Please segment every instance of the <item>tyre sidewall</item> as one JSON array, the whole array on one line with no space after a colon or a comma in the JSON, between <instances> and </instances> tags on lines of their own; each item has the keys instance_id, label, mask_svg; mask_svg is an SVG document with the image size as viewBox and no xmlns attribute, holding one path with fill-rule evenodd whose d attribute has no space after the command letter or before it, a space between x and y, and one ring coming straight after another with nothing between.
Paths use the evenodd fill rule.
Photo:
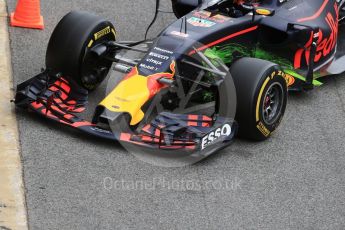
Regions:
<instances>
[{"instance_id":1,"label":"tyre sidewall","mask_svg":"<svg viewBox=\"0 0 345 230\"><path fill-rule=\"evenodd\" d=\"M264 60L251 58L241 58L231 66L231 73L233 77L236 88L237 98L238 102L237 103L236 120L239 124L239 136L245 138L261 141L267 139L276 129L279 125L281 121L285 111L287 100L287 86L285 78L285 74L278 65ZM281 112L277 120L273 124L269 125L264 122L261 112L265 93L273 83L277 82L281 84L283 88L283 103ZM257 119L257 113L259 110L259 119Z\"/></svg>"},{"instance_id":2,"label":"tyre sidewall","mask_svg":"<svg viewBox=\"0 0 345 230\"><path fill-rule=\"evenodd\" d=\"M95 34L105 28L109 27L110 31L115 30L113 26L110 22L106 21L99 17L86 12L72 11L61 20L56 27L50 39L47 50L46 59L46 67L54 72L59 72L67 77L72 79L85 88L89 88L81 83L82 66L84 57L88 49L107 40L115 40L115 35L111 32L95 40Z\"/></svg>"},{"instance_id":3,"label":"tyre sidewall","mask_svg":"<svg viewBox=\"0 0 345 230\"><path fill-rule=\"evenodd\" d=\"M256 129L253 133L253 139L260 140L264 140L271 136L273 132L277 129L280 124L285 113L286 106L287 102L287 89L285 77L285 73L277 66L274 66L267 71L263 76L259 85L256 91L255 101L253 105L254 109L254 114L252 114L253 119L253 123ZM269 124L264 121L262 112L264 103L265 97L264 97L268 90L273 84L279 84L282 88L282 102L280 111L278 116L275 121L271 124Z\"/></svg>"},{"instance_id":4,"label":"tyre sidewall","mask_svg":"<svg viewBox=\"0 0 345 230\"><path fill-rule=\"evenodd\" d=\"M78 58L79 67L78 74L79 78L78 80L81 85L85 88L89 90L92 90L96 88L104 79L105 78L101 79L100 80L97 84L93 85L87 85L81 80L83 69L83 64L86 53L95 46L104 43L108 41L115 41L115 35L111 32L103 36L96 40L94 35L101 31L107 29L108 27L110 31L115 31L115 29L111 23L106 21L104 21L96 26L91 32L82 46L80 53L79 60ZM106 65L110 69L112 62L104 60L101 61L108 62Z\"/></svg>"}]
</instances>

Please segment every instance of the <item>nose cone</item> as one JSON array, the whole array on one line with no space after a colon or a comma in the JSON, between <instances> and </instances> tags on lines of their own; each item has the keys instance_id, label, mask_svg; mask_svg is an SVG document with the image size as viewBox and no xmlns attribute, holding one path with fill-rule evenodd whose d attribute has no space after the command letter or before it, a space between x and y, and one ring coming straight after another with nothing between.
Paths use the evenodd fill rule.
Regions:
<instances>
[{"instance_id":1,"label":"nose cone","mask_svg":"<svg viewBox=\"0 0 345 230\"><path fill-rule=\"evenodd\" d=\"M144 118L145 114L142 110L143 105L146 103L162 89L168 86L161 84L158 80L161 78L166 78L173 79L175 72L175 61L173 61L170 66L170 72L156 73L151 75L145 76L141 75L138 71L138 67L134 67L130 73L117 85L114 89L99 105L109 110L108 111L116 113L127 113L131 116L130 125L136 125Z\"/></svg>"},{"instance_id":2,"label":"nose cone","mask_svg":"<svg viewBox=\"0 0 345 230\"><path fill-rule=\"evenodd\" d=\"M130 125L135 125L140 122L144 118L144 114L141 108L149 98L148 79L147 77L139 75L135 67L130 74L114 88L114 90L99 104L105 107L109 111L117 113L120 112L126 112L130 114L131 118Z\"/></svg>"}]
</instances>

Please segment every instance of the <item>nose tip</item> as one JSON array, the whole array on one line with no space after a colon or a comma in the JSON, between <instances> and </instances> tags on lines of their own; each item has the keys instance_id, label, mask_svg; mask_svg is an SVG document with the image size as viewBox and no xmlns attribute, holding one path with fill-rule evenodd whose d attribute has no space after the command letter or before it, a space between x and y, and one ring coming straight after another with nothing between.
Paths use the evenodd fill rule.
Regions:
<instances>
[{"instance_id":1,"label":"nose tip","mask_svg":"<svg viewBox=\"0 0 345 230\"><path fill-rule=\"evenodd\" d=\"M127 127L128 127L130 123L131 117L127 112L114 112L109 110L105 107L101 105L100 105L96 107L94 115L92 121L95 124L100 123L107 124L111 126L118 126L122 128Z\"/></svg>"}]
</instances>

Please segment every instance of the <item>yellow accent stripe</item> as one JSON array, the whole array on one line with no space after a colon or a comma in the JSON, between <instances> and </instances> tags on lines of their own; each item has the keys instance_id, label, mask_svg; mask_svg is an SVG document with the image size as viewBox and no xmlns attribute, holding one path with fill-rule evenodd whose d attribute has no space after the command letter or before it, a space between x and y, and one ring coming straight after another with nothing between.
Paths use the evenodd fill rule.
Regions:
<instances>
[{"instance_id":1,"label":"yellow accent stripe","mask_svg":"<svg viewBox=\"0 0 345 230\"><path fill-rule=\"evenodd\" d=\"M0 229L9 229L24 230L28 229L27 222L27 215L25 205L25 198L23 184L23 180L21 160L19 150L17 124L13 106L10 101L13 97L13 93L10 89L12 85L11 55L10 54L8 30L7 24L8 24L7 18L0 17L0 118L0 144L1 148L0 155ZM5 1L0 1L0 15L5 14L6 10Z\"/></svg>"},{"instance_id":2,"label":"yellow accent stripe","mask_svg":"<svg viewBox=\"0 0 345 230\"><path fill-rule=\"evenodd\" d=\"M89 40L91 41L88 43L88 47L89 49L92 45L94 41L93 40Z\"/></svg>"},{"instance_id":3,"label":"yellow accent stripe","mask_svg":"<svg viewBox=\"0 0 345 230\"><path fill-rule=\"evenodd\" d=\"M256 113L256 120L258 123L259 119L259 111L261 98L264 90L270 79L270 77L267 77L267 78L263 84L259 93L258 100L257 98Z\"/></svg>"},{"instance_id":4,"label":"yellow accent stripe","mask_svg":"<svg viewBox=\"0 0 345 230\"><path fill-rule=\"evenodd\" d=\"M116 38L116 31L112 28L111 30L115 38Z\"/></svg>"}]
</instances>

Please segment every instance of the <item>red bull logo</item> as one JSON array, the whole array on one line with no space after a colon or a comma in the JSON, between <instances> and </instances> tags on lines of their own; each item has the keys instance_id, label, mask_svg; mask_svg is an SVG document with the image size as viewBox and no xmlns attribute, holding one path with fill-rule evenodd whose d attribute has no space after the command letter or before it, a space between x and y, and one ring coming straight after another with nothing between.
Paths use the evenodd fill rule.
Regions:
<instances>
[{"instance_id":1,"label":"red bull logo","mask_svg":"<svg viewBox=\"0 0 345 230\"><path fill-rule=\"evenodd\" d=\"M173 79L175 72L175 68L176 64L174 60L170 65L170 72L166 72L151 74L153 75L144 76L140 74L137 67L134 67L130 73L126 76L124 78L104 100L100 104L109 110L113 112L128 112L131 116L131 120L130 125L135 125L139 123L144 117L144 113L141 108L147 102L153 97L161 90L168 86L163 84L158 81L160 78L164 78Z\"/></svg>"},{"instance_id":2,"label":"red bull logo","mask_svg":"<svg viewBox=\"0 0 345 230\"><path fill-rule=\"evenodd\" d=\"M306 49L303 48L298 50L295 55L294 67L297 69L301 68L303 58L308 65L309 63L310 54L310 50L313 40L314 36L318 37L316 54L314 60L315 63L318 63L321 59L322 58L328 56L335 48L337 43L338 31L338 23L339 13L337 4L334 5L334 6L336 14L335 19L334 16L329 12L327 15L325 19L331 31L330 35L328 37L324 37L324 33L321 29L317 34L312 34L309 41L308 41L306 45Z\"/></svg>"}]
</instances>

